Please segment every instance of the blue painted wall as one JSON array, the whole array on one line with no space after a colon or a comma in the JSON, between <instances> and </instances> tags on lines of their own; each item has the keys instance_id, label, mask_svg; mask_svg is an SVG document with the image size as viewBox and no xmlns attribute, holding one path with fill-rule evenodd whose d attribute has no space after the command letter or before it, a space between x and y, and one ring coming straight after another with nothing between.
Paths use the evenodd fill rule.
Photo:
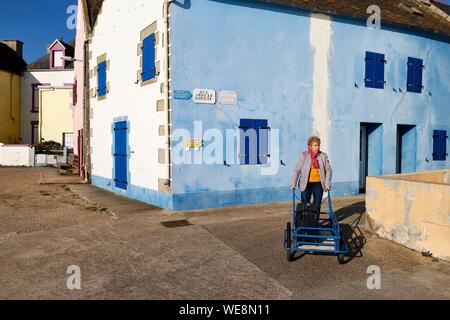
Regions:
<instances>
[{"instance_id":1,"label":"blue painted wall","mask_svg":"<svg viewBox=\"0 0 450 320\"><path fill-rule=\"evenodd\" d=\"M230 205L290 200L290 193L288 188L293 168L312 131L312 88L313 54L309 39L310 18L309 12L247 1L190 0L182 5L175 3L171 7L171 77L173 90L192 90L197 87L219 90L236 90L239 95L238 106L197 105L191 100L172 100L173 129L186 128L193 133L194 121L203 121L203 129L216 128L224 132L228 128L238 128L240 118L267 119L270 127L280 129L280 158L287 166L281 166L277 175L261 176L261 166L173 164L173 209L194 209ZM417 143L417 171L450 168L450 161L432 162L432 129L450 130L450 110L448 102L450 82L450 70L446 65L450 59L450 43L398 29L386 28L378 31L368 30L362 22L341 18L334 18L332 24L332 46L330 54L330 85L328 102L331 125L330 146L324 146L329 152L334 170L333 186L335 195L358 194L359 166L359 130L361 122L382 123L371 135L373 151L369 156L369 171L372 163L373 174L394 174L396 165L396 137L398 124L416 125ZM385 76L387 84L384 90L364 88L364 60L366 50L385 54L387 61ZM423 94L406 93L407 56L424 59L425 68L423 79Z\"/></svg>"},{"instance_id":2,"label":"blue painted wall","mask_svg":"<svg viewBox=\"0 0 450 320\"><path fill-rule=\"evenodd\" d=\"M396 166L396 137L398 124L416 125L416 165L408 165L408 170L414 167L418 171L442 169L450 167L450 161L432 161L432 131L436 128L450 129L450 110L448 100L450 89L450 69L446 67L450 58L450 46L448 42L417 32L382 25L382 30L372 30L365 27L365 23L343 18L334 18L333 20L333 44L331 52L331 71L330 75L331 87L329 98L329 107L333 122L332 149L331 153L335 156L339 170L335 172L335 179L344 181L351 177L358 177L357 170L359 164L352 152L344 152L342 145L357 149L359 136L357 131L361 122L369 122L382 123L382 149L381 174L394 174ZM386 54L385 75L386 85L384 90L365 88L364 84L365 50ZM407 64L408 56L423 59L425 67L423 74L423 83L424 89L422 94L406 92Z\"/></svg>"},{"instance_id":3,"label":"blue painted wall","mask_svg":"<svg viewBox=\"0 0 450 320\"><path fill-rule=\"evenodd\" d=\"M417 132L416 127L402 126L400 130L401 140L401 173L407 173L416 171L417 154Z\"/></svg>"},{"instance_id":4,"label":"blue painted wall","mask_svg":"<svg viewBox=\"0 0 450 320\"><path fill-rule=\"evenodd\" d=\"M207 88L217 90L237 90L239 97L238 106L212 105L198 105L191 100L172 100L173 129L185 128L192 132L194 120L203 122L203 129L217 128L224 132L228 128L234 129L238 127L241 118L267 119L271 128L280 128L281 152L280 159L288 166L281 166L278 174L273 176L261 176L261 166L219 165L173 165L173 178L174 207L212 207L235 204L287 200L289 193L288 187L292 169L312 128L311 107L312 66L310 62L313 53L309 45L309 18L307 13L258 4L238 5L237 1L227 3L211 1L192 1L188 10L173 4L172 9L172 89L191 90L195 88Z\"/></svg>"}]
</instances>

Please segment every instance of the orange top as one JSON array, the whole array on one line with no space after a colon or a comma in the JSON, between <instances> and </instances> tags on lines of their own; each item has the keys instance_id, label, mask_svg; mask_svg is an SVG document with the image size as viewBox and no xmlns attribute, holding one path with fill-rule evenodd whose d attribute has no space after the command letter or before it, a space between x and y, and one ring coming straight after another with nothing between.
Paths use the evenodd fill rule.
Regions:
<instances>
[{"instance_id":1,"label":"orange top","mask_svg":"<svg viewBox=\"0 0 450 320\"><path fill-rule=\"evenodd\" d=\"M309 178L309 182L321 182L319 172L320 171L312 166L311 167Z\"/></svg>"}]
</instances>

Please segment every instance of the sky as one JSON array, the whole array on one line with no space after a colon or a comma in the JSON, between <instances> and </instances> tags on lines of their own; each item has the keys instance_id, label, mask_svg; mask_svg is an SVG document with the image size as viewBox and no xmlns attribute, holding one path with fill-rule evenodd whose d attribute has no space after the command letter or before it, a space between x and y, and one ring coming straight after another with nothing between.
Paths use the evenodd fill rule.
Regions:
<instances>
[{"instance_id":1,"label":"sky","mask_svg":"<svg viewBox=\"0 0 450 320\"><path fill-rule=\"evenodd\" d=\"M24 42L24 59L28 64L46 54L46 46L51 44L58 38L63 37L64 41L69 42L75 38L75 29L71 30L66 26L69 19L69 26L73 20L71 18L73 11L68 15L67 10L71 5L77 4L77 0L0 0L2 3L0 11L0 39L17 40Z\"/></svg>"},{"instance_id":2,"label":"sky","mask_svg":"<svg viewBox=\"0 0 450 320\"><path fill-rule=\"evenodd\" d=\"M28 64L46 54L46 46L52 43L57 38L63 37L64 41L69 42L75 38L75 29L71 30L67 25L67 21L72 22L71 16L73 12L67 13L68 8L72 5L76 4L78 0L1 0L2 4L0 12L0 39L17 40L24 42L24 59ZM439 0L445 2L450 4L450 0Z\"/></svg>"}]
</instances>

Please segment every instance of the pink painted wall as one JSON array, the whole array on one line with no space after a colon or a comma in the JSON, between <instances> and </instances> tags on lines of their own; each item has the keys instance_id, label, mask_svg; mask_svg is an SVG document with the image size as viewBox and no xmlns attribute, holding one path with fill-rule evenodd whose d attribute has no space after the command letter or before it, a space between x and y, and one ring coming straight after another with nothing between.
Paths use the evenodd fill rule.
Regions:
<instances>
[{"instance_id":1,"label":"pink painted wall","mask_svg":"<svg viewBox=\"0 0 450 320\"><path fill-rule=\"evenodd\" d=\"M84 43L87 37L86 26L83 11L84 13L83 0L78 0L78 7L77 26L75 44L75 59L80 60L74 62L74 73L75 77L74 84L76 80L77 86L77 101L74 108L74 112L73 116L74 122L74 153L80 157L82 156L82 150L78 150L78 132L83 129L83 120L84 118L83 101L84 73Z\"/></svg>"}]
</instances>

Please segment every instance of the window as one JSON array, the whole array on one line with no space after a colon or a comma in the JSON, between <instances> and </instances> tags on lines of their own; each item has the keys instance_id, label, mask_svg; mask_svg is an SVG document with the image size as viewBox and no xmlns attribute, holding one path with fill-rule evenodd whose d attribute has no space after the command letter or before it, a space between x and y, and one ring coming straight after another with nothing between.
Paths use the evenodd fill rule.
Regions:
<instances>
[{"instance_id":1,"label":"window","mask_svg":"<svg viewBox=\"0 0 450 320\"><path fill-rule=\"evenodd\" d=\"M372 88L384 89L385 82L384 77L385 64L386 62L384 53L382 54L366 51L365 62L365 86Z\"/></svg>"},{"instance_id":2,"label":"window","mask_svg":"<svg viewBox=\"0 0 450 320\"><path fill-rule=\"evenodd\" d=\"M446 150L447 138L448 138L447 133L445 130L433 130L433 152L432 156L434 161L445 161L448 155Z\"/></svg>"},{"instance_id":3,"label":"window","mask_svg":"<svg viewBox=\"0 0 450 320\"><path fill-rule=\"evenodd\" d=\"M98 64L97 73L98 86L97 91L98 97L102 97L106 96L107 90L106 75L106 71L107 65L106 61L102 61L102 62Z\"/></svg>"},{"instance_id":4,"label":"window","mask_svg":"<svg viewBox=\"0 0 450 320\"><path fill-rule=\"evenodd\" d=\"M77 103L77 80L75 80L74 84L73 82L72 94L73 102L71 103L75 106Z\"/></svg>"},{"instance_id":5,"label":"window","mask_svg":"<svg viewBox=\"0 0 450 320\"><path fill-rule=\"evenodd\" d=\"M266 164L270 156L268 149L268 133L269 129L267 120L249 119L241 119L239 128L240 130L240 146L239 161L241 165L262 164Z\"/></svg>"},{"instance_id":6,"label":"window","mask_svg":"<svg viewBox=\"0 0 450 320\"><path fill-rule=\"evenodd\" d=\"M143 40L142 49L142 81L146 81L155 78L156 74L155 57L155 42L156 42L154 32Z\"/></svg>"},{"instance_id":7,"label":"window","mask_svg":"<svg viewBox=\"0 0 450 320\"><path fill-rule=\"evenodd\" d=\"M408 65L407 74L407 92L421 93L423 88L422 83L422 75L424 66L423 65L423 61L424 60L415 58L409 57L408 56L408 60L407 67Z\"/></svg>"},{"instance_id":8,"label":"window","mask_svg":"<svg viewBox=\"0 0 450 320\"><path fill-rule=\"evenodd\" d=\"M39 112L39 90L38 86L41 84L32 84L32 105L31 112L33 113L35 113Z\"/></svg>"},{"instance_id":9,"label":"window","mask_svg":"<svg viewBox=\"0 0 450 320\"><path fill-rule=\"evenodd\" d=\"M31 144L33 145L38 143L38 135L39 137L38 128L39 122L37 121L32 121L31 124Z\"/></svg>"},{"instance_id":10,"label":"window","mask_svg":"<svg viewBox=\"0 0 450 320\"><path fill-rule=\"evenodd\" d=\"M57 68L61 68L64 67L64 60L62 60L63 55L63 51L53 51L53 66Z\"/></svg>"},{"instance_id":11,"label":"window","mask_svg":"<svg viewBox=\"0 0 450 320\"><path fill-rule=\"evenodd\" d=\"M34 113L38 113L39 111L39 86L49 86L52 84L48 83L34 83L30 86L32 86L32 101L31 112Z\"/></svg>"}]
</instances>

